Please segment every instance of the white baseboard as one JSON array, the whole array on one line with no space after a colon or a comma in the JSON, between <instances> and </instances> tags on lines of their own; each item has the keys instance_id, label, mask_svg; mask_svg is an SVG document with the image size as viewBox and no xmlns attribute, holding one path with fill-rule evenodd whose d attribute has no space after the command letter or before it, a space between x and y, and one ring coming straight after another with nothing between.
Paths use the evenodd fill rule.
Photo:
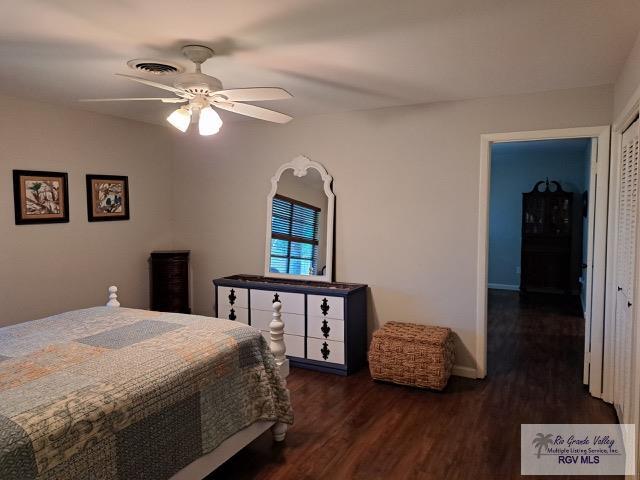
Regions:
<instances>
[{"instance_id":1,"label":"white baseboard","mask_svg":"<svg viewBox=\"0 0 640 480\"><path fill-rule=\"evenodd\" d=\"M473 378L473 379L477 378L476 369L471 367L467 367L458 365L454 365L452 369L452 375L462 377L469 378Z\"/></svg>"},{"instance_id":2,"label":"white baseboard","mask_svg":"<svg viewBox=\"0 0 640 480\"><path fill-rule=\"evenodd\" d=\"M504 290L515 291L519 291L520 287L517 285L502 284L496 283L488 283L488 288L491 289Z\"/></svg>"}]
</instances>

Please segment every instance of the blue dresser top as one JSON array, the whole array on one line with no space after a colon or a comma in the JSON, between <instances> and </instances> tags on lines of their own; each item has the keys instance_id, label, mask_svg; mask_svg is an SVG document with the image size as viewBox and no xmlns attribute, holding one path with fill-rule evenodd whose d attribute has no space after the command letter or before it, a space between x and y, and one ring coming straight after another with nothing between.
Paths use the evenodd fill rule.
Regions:
<instances>
[{"instance_id":1,"label":"blue dresser top","mask_svg":"<svg viewBox=\"0 0 640 480\"><path fill-rule=\"evenodd\" d=\"M253 275L240 274L214 279L213 282L216 286L230 286L240 288L249 288L265 290L274 290L317 294L346 296L362 289L366 289L367 284L360 284L336 282L322 282L275 278Z\"/></svg>"}]
</instances>

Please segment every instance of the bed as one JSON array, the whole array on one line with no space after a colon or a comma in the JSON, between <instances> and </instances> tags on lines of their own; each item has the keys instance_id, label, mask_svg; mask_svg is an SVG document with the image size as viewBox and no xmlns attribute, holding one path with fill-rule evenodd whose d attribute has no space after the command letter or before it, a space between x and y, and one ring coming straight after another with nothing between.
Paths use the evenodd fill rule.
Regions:
<instances>
[{"instance_id":1,"label":"bed","mask_svg":"<svg viewBox=\"0 0 640 480\"><path fill-rule=\"evenodd\" d=\"M201 479L271 427L275 441L282 441L293 418L285 380L288 372L279 302L275 304L269 346L259 331L236 322L207 317L122 308L117 301L117 287L110 287L108 306L73 311L0 329L0 477L4 480L55 479Z\"/></svg>"}]
</instances>

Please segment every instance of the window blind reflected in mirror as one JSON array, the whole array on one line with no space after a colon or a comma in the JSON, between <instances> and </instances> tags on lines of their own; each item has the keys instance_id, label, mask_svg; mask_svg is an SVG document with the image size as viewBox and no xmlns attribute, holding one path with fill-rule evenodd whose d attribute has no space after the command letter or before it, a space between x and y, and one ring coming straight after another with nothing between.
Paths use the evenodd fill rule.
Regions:
<instances>
[{"instance_id":1,"label":"window blind reflected in mirror","mask_svg":"<svg viewBox=\"0 0 640 480\"><path fill-rule=\"evenodd\" d=\"M317 275L318 239L318 233L319 217L321 209L288 197L276 194L273 199L272 210L270 271L274 273L301 275Z\"/></svg>"}]
</instances>

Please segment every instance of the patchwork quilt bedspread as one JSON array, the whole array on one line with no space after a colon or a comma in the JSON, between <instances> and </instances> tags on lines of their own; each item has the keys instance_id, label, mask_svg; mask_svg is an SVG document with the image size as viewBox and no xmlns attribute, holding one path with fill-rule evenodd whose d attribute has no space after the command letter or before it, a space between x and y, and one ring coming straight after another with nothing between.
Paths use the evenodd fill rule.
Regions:
<instances>
[{"instance_id":1,"label":"patchwork quilt bedspread","mask_svg":"<svg viewBox=\"0 0 640 480\"><path fill-rule=\"evenodd\" d=\"M266 342L258 331L236 322L205 317L121 308L97 307L62 314L0 329L0 480L55 479L166 479L201 455L211 451L227 438L258 420L293 422L288 394Z\"/></svg>"}]
</instances>

